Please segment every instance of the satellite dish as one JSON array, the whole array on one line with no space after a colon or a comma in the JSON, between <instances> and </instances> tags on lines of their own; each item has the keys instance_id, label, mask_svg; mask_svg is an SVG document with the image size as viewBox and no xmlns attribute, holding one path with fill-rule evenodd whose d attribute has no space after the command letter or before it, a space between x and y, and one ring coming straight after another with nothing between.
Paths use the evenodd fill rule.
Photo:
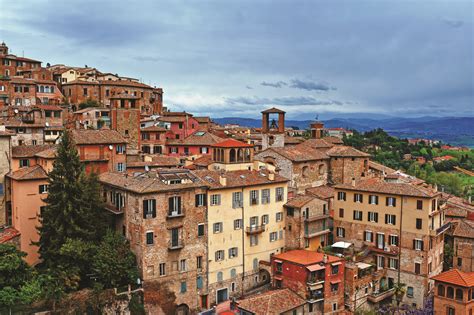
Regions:
<instances>
[{"instance_id":1,"label":"satellite dish","mask_svg":"<svg viewBox=\"0 0 474 315\"><path fill-rule=\"evenodd\" d=\"M113 146L111 145L109 145L109 149L112 150L113 150Z\"/></svg>"},{"instance_id":2,"label":"satellite dish","mask_svg":"<svg viewBox=\"0 0 474 315\"><path fill-rule=\"evenodd\" d=\"M18 114L19 113L18 109L14 109L14 113Z\"/></svg>"},{"instance_id":3,"label":"satellite dish","mask_svg":"<svg viewBox=\"0 0 474 315\"><path fill-rule=\"evenodd\" d=\"M49 123L47 122L45 123L46 127L49 127Z\"/></svg>"}]
</instances>

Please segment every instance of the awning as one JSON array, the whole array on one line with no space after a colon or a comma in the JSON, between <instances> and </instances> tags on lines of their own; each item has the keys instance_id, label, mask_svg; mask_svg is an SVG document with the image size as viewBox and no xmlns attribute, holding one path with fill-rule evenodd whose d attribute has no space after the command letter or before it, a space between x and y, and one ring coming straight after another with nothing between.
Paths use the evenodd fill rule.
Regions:
<instances>
[{"instance_id":1,"label":"awning","mask_svg":"<svg viewBox=\"0 0 474 315\"><path fill-rule=\"evenodd\" d=\"M331 263L331 266L337 266L343 264L340 262L334 262L336 263Z\"/></svg>"},{"instance_id":2,"label":"awning","mask_svg":"<svg viewBox=\"0 0 474 315\"><path fill-rule=\"evenodd\" d=\"M312 265L305 267L311 272L320 270L324 270L325 268L326 267L318 264L314 264L316 265Z\"/></svg>"},{"instance_id":3,"label":"awning","mask_svg":"<svg viewBox=\"0 0 474 315\"><path fill-rule=\"evenodd\" d=\"M276 260L275 258L274 262L277 263L282 263L282 261L280 260Z\"/></svg>"},{"instance_id":4,"label":"awning","mask_svg":"<svg viewBox=\"0 0 474 315\"><path fill-rule=\"evenodd\" d=\"M349 248L352 244L353 243L343 242L344 241L341 241L337 242L331 245L332 247L337 248L341 248L345 249Z\"/></svg>"},{"instance_id":5,"label":"awning","mask_svg":"<svg viewBox=\"0 0 474 315\"><path fill-rule=\"evenodd\" d=\"M356 264L359 269L366 269L371 267L371 265L366 263L360 262L356 263Z\"/></svg>"},{"instance_id":6,"label":"awning","mask_svg":"<svg viewBox=\"0 0 474 315\"><path fill-rule=\"evenodd\" d=\"M333 284L337 284L341 282L341 280L331 280L330 283Z\"/></svg>"}]
</instances>

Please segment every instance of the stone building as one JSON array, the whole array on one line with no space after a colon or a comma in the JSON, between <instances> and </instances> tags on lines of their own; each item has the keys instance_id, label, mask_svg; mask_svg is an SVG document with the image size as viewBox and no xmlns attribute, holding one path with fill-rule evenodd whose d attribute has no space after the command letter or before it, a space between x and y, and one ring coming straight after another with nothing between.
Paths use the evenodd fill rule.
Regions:
<instances>
[{"instance_id":1,"label":"stone building","mask_svg":"<svg viewBox=\"0 0 474 315\"><path fill-rule=\"evenodd\" d=\"M328 178L331 184L350 184L354 178L358 182L364 178L368 178L368 172L369 168L368 164L370 155L349 146L336 145L329 149L326 153L330 158L330 162Z\"/></svg>"},{"instance_id":2,"label":"stone building","mask_svg":"<svg viewBox=\"0 0 474 315\"><path fill-rule=\"evenodd\" d=\"M427 185L418 185L399 180L385 180L377 178L372 178L350 184L341 184L334 186L336 193L334 204L335 214L334 219L335 241L343 241L353 243L356 253L352 256L362 258L361 262L370 263L376 265L376 270L369 293L375 294L389 290L398 282L407 284L407 292L403 299L404 304L423 306L433 288L433 284L430 278L442 272L443 260L444 234L449 227L444 221L444 208L440 203L440 193ZM392 298L389 294L384 298ZM376 299L377 303L383 301Z\"/></svg>"},{"instance_id":3,"label":"stone building","mask_svg":"<svg viewBox=\"0 0 474 315\"><path fill-rule=\"evenodd\" d=\"M299 195L289 200L285 205L285 219L286 229L285 246L286 250L295 249L300 249L304 248L308 250L315 251L329 245L329 234L331 233L329 221L330 221L329 204L327 200L320 199L307 193L306 195Z\"/></svg>"},{"instance_id":4,"label":"stone building","mask_svg":"<svg viewBox=\"0 0 474 315\"><path fill-rule=\"evenodd\" d=\"M434 303L433 309L434 311L434 315L439 315L443 314L450 315L459 315L457 314L470 315L474 313L474 272L465 272L453 269L442 273L432 278L435 282Z\"/></svg>"},{"instance_id":5,"label":"stone building","mask_svg":"<svg viewBox=\"0 0 474 315\"><path fill-rule=\"evenodd\" d=\"M474 220L470 220L466 218L454 221L451 222L453 226L451 235L452 239L453 259L453 267L460 270L464 272L474 272Z\"/></svg>"},{"instance_id":6,"label":"stone building","mask_svg":"<svg viewBox=\"0 0 474 315\"><path fill-rule=\"evenodd\" d=\"M270 108L262 112L262 128L261 132L262 136L262 149L264 150L271 147L284 147L285 143L285 112L276 108ZM270 118L275 115L279 116L277 121L273 118L270 122Z\"/></svg>"},{"instance_id":7,"label":"stone building","mask_svg":"<svg viewBox=\"0 0 474 315\"><path fill-rule=\"evenodd\" d=\"M119 173L103 173L100 177L108 209L115 215L117 230L123 231L126 238L130 240L131 248L137 257L138 265L145 290L145 303L153 314L171 314L178 311L194 313L208 306L207 276L208 270L207 233L207 184L188 170L177 169L141 173L135 176Z\"/></svg>"},{"instance_id":8,"label":"stone building","mask_svg":"<svg viewBox=\"0 0 474 315\"><path fill-rule=\"evenodd\" d=\"M11 138L14 134L10 132L7 132L4 126L0 126L0 226L4 226L6 222L5 201L5 189L4 185L5 179L5 175L11 171L12 144Z\"/></svg>"}]
</instances>

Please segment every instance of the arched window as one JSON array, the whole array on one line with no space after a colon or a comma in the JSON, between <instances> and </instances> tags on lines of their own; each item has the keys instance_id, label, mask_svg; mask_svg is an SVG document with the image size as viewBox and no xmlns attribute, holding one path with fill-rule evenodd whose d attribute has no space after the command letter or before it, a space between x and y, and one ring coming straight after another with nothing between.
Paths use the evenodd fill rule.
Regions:
<instances>
[{"instance_id":1,"label":"arched window","mask_svg":"<svg viewBox=\"0 0 474 315\"><path fill-rule=\"evenodd\" d=\"M438 285L438 296L440 296L444 297L445 295L445 289L444 285L440 285L442 284Z\"/></svg>"},{"instance_id":2,"label":"arched window","mask_svg":"<svg viewBox=\"0 0 474 315\"><path fill-rule=\"evenodd\" d=\"M232 163L236 162L236 150L232 148L232 150L231 148L229 153L230 155L229 159L231 160L228 162Z\"/></svg>"},{"instance_id":3,"label":"arched window","mask_svg":"<svg viewBox=\"0 0 474 315\"><path fill-rule=\"evenodd\" d=\"M454 290L453 288L448 286L447 289L447 297L450 298L454 298Z\"/></svg>"},{"instance_id":4,"label":"arched window","mask_svg":"<svg viewBox=\"0 0 474 315\"><path fill-rule=\"evenodd\" d=\"M458 288L457 290L456 288L456 300L462 301L463 299L463 290Z\"/></svg>"},{"instance_id":5,"label":"arched window","mask_svg":"<svg viewBox=\"0 0 474 315\"><path fill-rule=\"evenodd\" d=\"M253 268L254 270L258 270L258 259L256 258L254 258L253 263Z\"/></svg>"},{"instance_id":6,"label":"arched window","mask_svg":"<svg viewBox=\"0 0 474 315\"><path fill-rule=\"evenodd\" d=\"M243 155L243 151L242 149L238 149L237 152L237 161L239 162L243 162L244 158Z\"/></svg>"},{"instance_id":7,"label":"arched window","mask_svg":"<svg viewBox=\"0 0 474 315\"><path fill-rule=\"evenodd\" d=\"M218 272L217 275L217 281L223 281L223 273L222 272Z\"/></svg>"},{"instance_id":8,"label":"arched window","mask_svg":"<svg viewBox=\"0 0 474 315\"><path fill-rule=\"evenodd\" d=\"M236 270L234 267L232 270L231 268L230 274L231 278L235 278L237 276L236 271Z\"/></svg>"}]
</instances>

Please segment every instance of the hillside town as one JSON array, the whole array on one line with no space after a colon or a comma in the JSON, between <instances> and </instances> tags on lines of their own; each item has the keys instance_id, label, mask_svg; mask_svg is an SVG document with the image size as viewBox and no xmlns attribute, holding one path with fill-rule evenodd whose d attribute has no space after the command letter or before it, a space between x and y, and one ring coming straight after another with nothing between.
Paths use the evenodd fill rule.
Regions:
<instances>
[{"instance_id":1,"label":"hillside town","mask_svg":"<svg viewBox=\"0 0 474 315\"><path fill-rule=\"evenodd\" d=\"M261 112L261 128L215 124L212 118L174 110L172 104L165 104L162 88L145 84L136 79L105 72L95 68L58 64L44 64L40 61L11 54L5 42L0 47L0 191L0 246L17 248L28 267L42 266L46 252L42 226L51 226L46 214L54 205L52 183L58 180L59 159L69 141L85 173L96 177L104 214L109 218L109 227L126 239L138 272L137 280L128 284L127 298L102 308L105 314L132 314L130 292L139 292L139 302L147 314L376 314L387 312L402 314L472 314L474 307L474 203L402 171L375 162L368 153L343 143L354 132L340 128L325 128L324 123L316 120L308 126L306 132L285 126L285 111L271 106ZM0 300L0 312L16 306ZM41 311L52 311L56 306L47 302ZM446 155L435 162L452 159Z\"/></svg>"}]
</instances>

